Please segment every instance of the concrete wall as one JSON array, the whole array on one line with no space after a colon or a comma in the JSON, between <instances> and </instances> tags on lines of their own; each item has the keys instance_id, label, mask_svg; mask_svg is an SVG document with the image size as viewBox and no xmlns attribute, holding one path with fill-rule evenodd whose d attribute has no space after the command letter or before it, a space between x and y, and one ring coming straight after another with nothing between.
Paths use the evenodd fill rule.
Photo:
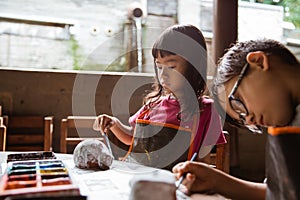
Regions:
<instances>
[{"instance_id":1,"label":"concrete wall","mask_svg":"<svg viewBox=\"0 0 300 200\"><path fill-rule=\"evenodd\" d=\"M6 67L48 69L61 69L66 70L77 69L105 71L109 65L110 67L109 71L127 71L127 67L135 67L125 55L133 53L137 48L135 34L134 21L128 19L128 7L134 1L130 0L87 0L83 1L73 0L45 0L41 1L37 0L28 0L24 2L17 0L11 0L9 1L0 1L0 67ZM146 51L143 56L144 72L151 72L153 68L147 68L147 64L152 64L151 54L147 51L152 47L154 40L165 28L175 24L177 16L177 0L154 0L148 2L144 0L134 0L141 3L148 15L142 20L142 48ZM57 27L50 23L40 23L43 22L55 22L69 25L64 27Z\"/></svg>"}]
</instances>

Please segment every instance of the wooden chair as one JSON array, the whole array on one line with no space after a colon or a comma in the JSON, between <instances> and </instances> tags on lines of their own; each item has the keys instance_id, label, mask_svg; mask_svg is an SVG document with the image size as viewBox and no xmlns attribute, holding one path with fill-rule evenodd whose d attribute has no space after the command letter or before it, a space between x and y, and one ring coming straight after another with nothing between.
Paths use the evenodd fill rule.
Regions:
<instances>
[{"instance_id":1,"label":"wooden chair","mask_svg":"<svg viewBox=\"0 0 300 200\"><path fill-rule=\"evenodd\" d=\"M215 166L216 166L216 168L221 170L227 173L229 173L230 169L230 139L229 134L227 131L223 131L223 133L225 136L227 143L223 144L220 144L216 145L215 151L214 153L210 153L211 164Z\"/></svg>"},{"instance_id":2,"label":"wooden chair","mask_svg":"<svg viewBox=\"0 0 300 200\"><path fill-rule=\"evenodd\" d=\"M0 151L5 151L6 145L6 126L4 126L4 118L2 116L2 107L0 104Z\"/></svg>"},{"instance_id":3,"label":"wooden chair","mask_svg":"<svg viewBox=\"0 0 300 200\"><path fill-rule=\"evenodd\" d=\"M43 117L45 116L5 116L4 124L7 128L6 139L6 150L11 151L52 151L52 145L53 123L53 117L51 116Z\"/></svg>"},{"instance_id":4,"label":"wooden chair","mask_svg":"<svg viewBox=\"0 0 300 200\"><path fill-rule=\"evenodd\" d=\"M6 127L4 125L0 125L0 151L5 151L6 147Z\"/></svg>"},{"instance_id":5,"label":"wooden chair","mask_svg":"<svg viewBox=\"0 0 300 200\"><path fill-rule=\"evenodd\" d=\"M72 153L77 144L84 140L88 138L94 138L103 141L102 137L98 131L93 130L93 125L96 118L96 116L68 116L68 117L61 120L60 151L63 153Z\"/></svg>"}]
</instances>

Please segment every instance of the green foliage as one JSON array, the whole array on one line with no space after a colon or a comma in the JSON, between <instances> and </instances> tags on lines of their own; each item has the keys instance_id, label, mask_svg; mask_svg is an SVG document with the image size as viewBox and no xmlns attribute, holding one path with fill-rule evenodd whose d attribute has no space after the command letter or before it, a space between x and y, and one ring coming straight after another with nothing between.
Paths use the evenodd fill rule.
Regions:
<instances>
[{"instance_id":1,"label":"green foliage","mask_svg":"<svg viewBox=\"0 0 300 200\"><path fill-rule=\"evenodd\" d=\"M281 2L285 9L286 13L285 20L293 23L296 27L296 28L300 28L300 0L284 0Z\"/></svg>"},{"instance_id":2,"label":"green foliage","mask_svg":"<svg viewBox=\"0 0 300 200\"><path fill-rule=\"evenodd\" d=\"M295 26L296 28L300 28L300 0L256 0L256 3L260 3L274 5L282 6L284 7L285 15L284 20L290 22L292 22ZM244 1L251 1L249 0L241 0Z\"/></svg>"}]
</instances>

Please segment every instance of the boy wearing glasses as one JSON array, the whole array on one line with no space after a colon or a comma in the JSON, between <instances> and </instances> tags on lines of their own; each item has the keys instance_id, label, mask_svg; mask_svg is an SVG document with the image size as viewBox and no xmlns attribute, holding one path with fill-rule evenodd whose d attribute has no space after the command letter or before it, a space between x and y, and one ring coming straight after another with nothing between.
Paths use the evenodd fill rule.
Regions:
<instances>
[{"instance_id":1,"label":"boy wearing glasses","mask_svg":"<svg viewBox=\"0 0 300 200\"><path fill-rule=\"evenodd\" d=\"M189 172L184 183L191 193L213 191L232 199L300 199L300 162L295 153L291 151L294 155L293 159L289 159L287 152L300 144L300 89L299 85L300 81L300 64L294 55L283 45L276 41L268 39L261 39L237 43L228 50L218 63L218 69L213 86L213 94L221 109L226 110L226 118L232 123L238 126L245 126L254 132L261 133L260 127L269 127L268 131L270 135L268 137L269 142L267 163L267 184L251 182L239 179L212 168L205 164L201 163L190 162L180 163L173 168L173 172L179 177L184 173Z\"/></svg>"}]
</instances>

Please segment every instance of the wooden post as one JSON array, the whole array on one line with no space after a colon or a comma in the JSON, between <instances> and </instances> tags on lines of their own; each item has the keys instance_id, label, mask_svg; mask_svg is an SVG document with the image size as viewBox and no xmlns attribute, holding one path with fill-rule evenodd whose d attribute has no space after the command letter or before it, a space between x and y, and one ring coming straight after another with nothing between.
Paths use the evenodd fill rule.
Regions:
<instances>
[{"instance_id":1,"label":"wooden post","mask_svg":"<svg viewBox=\"0 0 300 200\"><path fill-rule=\"evenodd\" d=\"M220 57L224 55L225 51L231 44L236 42L238 38L238 0L215 0L213 6L213 28L212 51L212 56L216 65ZM229 132L230 138L230 167L236 167L239 165L238 142L238 133L237 128L227 125L226 126L226 121L223 129Z\"/></svg>"},{"instance_id":2,"label":"wooden post","mask_svg":"<svg viewBox=\"0 0 300 200\"><path fill-rule=\"evenodd\" d=\"M218 60L224 53L224 50L229 47L230 44L236 42L237 38L238 10L238 0L215 0L213 6L213 22L214 20L213 28L213 41L212 39L213 57L216 64Z\"/></svg>"}]
</instances>

